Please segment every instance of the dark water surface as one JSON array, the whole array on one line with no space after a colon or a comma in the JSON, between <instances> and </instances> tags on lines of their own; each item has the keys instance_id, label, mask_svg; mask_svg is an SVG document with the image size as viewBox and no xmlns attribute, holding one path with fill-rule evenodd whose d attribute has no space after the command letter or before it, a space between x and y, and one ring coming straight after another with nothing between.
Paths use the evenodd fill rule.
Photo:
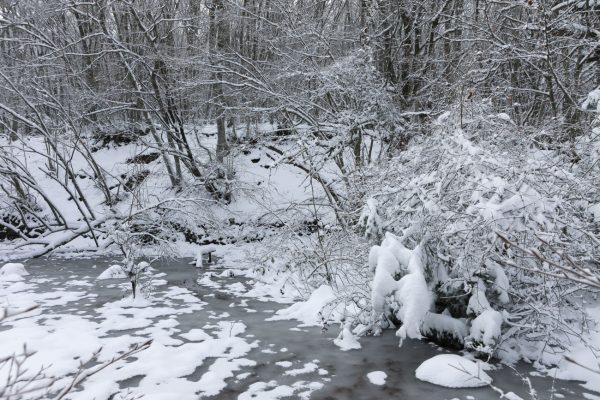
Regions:
<instances>
[{"instance_id":1,"label":"dark water surface","mask_svg":"<svg viewBox=\"0 0 600 400\"><path fill-rule=\"evenodd\" d=\"M177 316L178 328L183 332L215 323L214 315L229 314L224 320L242 322L248 327L242 337L251 335L247 341L260 340L260 345L245 357L257 362L256 366L243 368L235 374L250 373L243 379L229 378L226 389L212 399L235 399L253 383L276 380L279 385L291 385L299 380L322 382L325 387L312 393L311 399L364 399L441 400L446 399L483 400L499 399L499 395L489 388L469 389L449 389L422 382L415 378L414 372L421 362L443 352L436 345L409 339L400 349L393 331L385 332L382 336L360 338L362 349L343 352L331 340L338 335L338 327L332 327L323 333L319 327L297 329L298 321L265 321L274 311L288 306L276 303L247 298L219 289L199 285L196 279L208 270L194 268L188 259L152 264L158 271L166 274L167 285L185 287L206 303L202 310ZM25 264L40 291L49 291L61 287L62 282L82 280L89 282L92 286L70 285L67 290L91 291L99 296L74 304L59 306L57 312L72 312L85 311L93 314L95 308L124 297L123 285L94 279L110 264L116 263L117 259L96 258L92 259L53 259L29 261ZM524 363L516 366L520 374L529 377L540 399L551 399L553 392L566 399L584 399L582 388L575 382L556 381L531 375L532 368ZM528 400L529 389L515 372L508 368L488 372L496 386L507 392L511 391ZM294 363L292 368L298 368L317 359L318 367L328 371L327 375L319 375L318 371L296 376L281 375L285 369L274 363L288 360ZM388 375L385 385L377 386L370 383L366 376L370 372L380 370ZM236 277L213 277L212 280L223 285L240 282L250 288L247 279ZM208 370L210 362L206 362L187 378L196 381ZM141 376L120 382L121 387L137 386ZM219 276L223 269L217 264L209 267ZM248 313L247 308L257 311Z\"/></svg>"}]
</instances>

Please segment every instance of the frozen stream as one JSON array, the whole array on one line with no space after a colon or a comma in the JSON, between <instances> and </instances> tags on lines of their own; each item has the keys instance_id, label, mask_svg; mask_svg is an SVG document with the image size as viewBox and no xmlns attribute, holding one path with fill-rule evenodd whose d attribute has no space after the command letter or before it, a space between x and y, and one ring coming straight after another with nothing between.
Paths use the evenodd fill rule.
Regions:
<instances>
[{"instance_id":1,"label":"frozen stream","mask_svg":"<svg viewBox=\"0 0 600 400\"><path fill-rule=\"evenodd\" d=\"M266 399L289 398L334 399L451 399L475 400L498 399L499 395L490 389L446 389L416 380L413 373L421 362L444 351L434 345L410 340L400 349L392 331L377 338L369 337L361 338L362 349L343 352L331 342L338 332L337 325L322 333L318 327L299 327L296 321L265 321L277 310L288 305L243 296L252 283L248 278L231 277L218 265L210 267L212 287L197 283L201 277L206 284L207 269L195 269L187 260L154 264L150 300L133 303L127 297L128 284L122 280L96 280L97 276L113 262L107 259L85 259L73 260L51 259L26 262L26 267L31 274L19 282L0 282L0 302L21 308L35 302L41 306L27 317L5 322L0 328L0 356L17 351L23 341L39 352L28 361L33 369L48 365L47 375L61 377L76 370L80 360L86 360L102 346L98 361L106 360L129 346L149 338L155 339L150 348L126 360L115 363L85 382L83 389L69 395L73 399L132 399L141 394L146 399ZM556 381L531 375L529 366L519 365L521 375L528 376L541 399L559 398L580 399L585 395L575 382ZM504 368L489 372L496 386L529 399L527 387L513 370ZM388 376L384 386L371 384L366 375L373 371L384 371ZM58 388L69 379L59 379L52 388Z\"/></svg>"}]
</instances>

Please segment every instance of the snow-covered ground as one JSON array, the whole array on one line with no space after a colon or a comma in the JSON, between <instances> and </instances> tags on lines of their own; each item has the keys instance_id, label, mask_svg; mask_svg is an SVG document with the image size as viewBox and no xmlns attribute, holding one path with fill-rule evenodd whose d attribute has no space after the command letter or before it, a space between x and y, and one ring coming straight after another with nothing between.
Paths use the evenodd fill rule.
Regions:
<instances>
[{"instance_id":1,"label":"snow-covered ground","mask_svg":"<svg viewBox=\"0 0 600 400\"><path fill-rule=\"evenodd\" d=\"M290 204L306 204L313 194L320 195L322 190L317 186L312 188L303 171L280 161L281 156L260 145L238 145L232 167L234 173L232 198L230 204L219 204L201 187L193 186L194 178L185 170L183 176L189 186L184 192L178 192L172 188L161 157L142 163L133 162L136 158L158 154L148 134L142 141L116 146L112 144L97 149L92 153L94 161L103 171L115 203L109 206L105 203L105 197L97 182L93 178L89 161L71 144L65 145L64 151L70 154L70 163L78 186L93 213L93 218L82 204L76 206L70 193L63 189L60 182L50 177L46 170L45 143L42 137L34 136L24 139L26 146L13 146L0 137L0 145L10 148L11 154L25 166L40 193L44 193L59 211L70 231L61 230L26 245L19 238L14 242L0 242L0 260L16 260L30 257L47 242L56 243L72 235L72 231L88 227L82 218L82 210L90 221L97 221L107 233L97 236L97 244L91 236L81 235L57 248L54 253L79 253L86 250L109 254L118 251L113 242L111 223L140 210L152 209L156 205L173 200L181 213L175 219L191 220L190 226L203 228L199 233L208 241L233 241L247 238L260 239L269 233L269 224L280 222L283 216L292 214L299 223L312 217L303 213L301 205L290 209ZM216 126L207 125L202 127L192 127L200 133L200 143L191 133L188 138L199 162L211 164L205 148L216 148ZM184 242L183 234L173 237L178 243L168 249L178 256L195 256L199 246ZM52 211L42 199L36 201L41 208L40 215L52 218ZM126 189L124 184L141 173L143 177L133 191ZM260 130L269 132L275 129L270 124L262 124ZM290 146L284 142L279 147L285 151Z\"/></svg>"}]
</instances>

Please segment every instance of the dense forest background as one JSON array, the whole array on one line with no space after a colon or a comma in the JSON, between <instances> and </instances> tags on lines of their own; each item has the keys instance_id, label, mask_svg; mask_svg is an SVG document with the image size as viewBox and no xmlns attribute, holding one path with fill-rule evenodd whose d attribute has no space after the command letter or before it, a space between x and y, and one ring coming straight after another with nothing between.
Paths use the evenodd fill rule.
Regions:
<instances>
[{"instance_id":1,"label":"dense forest background","mask_svg":"<svg viewBox=\"0 0 600 400\"><path fill-rule=\"evenodd\" d=\"M267 119L278 122L279 129L291 130L299 121L308 125L318 137L341 136L340 144L356 148L356 167L371 161L362 150L366 129L384 134L389 153L401 149L408 139L426 129L427 121L452 107L490 106L496 113L505 112L524 133L546 131L537 141L548 144L571 142L586 130L592 116L581 107L584 99L598 84L598 5L593 1L402 1L232 2L217 0L210 2L183 1L3 2L1 11L2 45L2 119L4 128L16 136L24 132L48 135L89 133L108 136L118 130L132 133L161 130L166 134L158 139L174 188L182 183L182 169L203 180L206 175L186 141L187 125L215 121L219 134L217 161L221 162L232 139L251 135L253 124Z\"/></svg>"}]
</instances>

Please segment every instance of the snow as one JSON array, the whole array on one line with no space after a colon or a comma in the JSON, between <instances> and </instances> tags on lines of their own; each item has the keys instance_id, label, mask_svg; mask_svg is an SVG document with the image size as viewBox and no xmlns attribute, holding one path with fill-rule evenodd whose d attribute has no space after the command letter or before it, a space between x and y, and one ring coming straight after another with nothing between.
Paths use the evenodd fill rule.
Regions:
<instances>
[{"instance_id":1,"label":"snow","mask_svg":"<svg viewBox=\"0 0 600 400\"><path fill-rule=\"evenodd\" d=\"M238 295L243 293L246 292L246 287L240 282L236 282L232 284L226 286L227 290Z\"/></svg>"},{"instance_id":2,"label":"snow","mask_svg":"<svg viewBox=\"0 0 600 400\"><path fill-rule=\"evenodd\" d=\"M0 275L4 275L13 274L24 276L29 275L23 264L19 263L7 263L1 267L0 270Z\"/></svg>"},{"instance_id":3,"label":"snow","mask_svg":"<svg viewBox=\"0 0 600 400\"><path fill-rule=\"evenodd\" d=\"M251 385L248 390L238 396L237 400L276 400L284 398L289 398L295 396L302 400L310 398L310 394L316 390L321 389L324 385L319 382L314 382L298 381L290 385L280 385L275 381L271 381L267 382L257 382Z\"/></svg>"},{"instance_id":4,"label":"snow","mask_svg":"<svg viewBox=\"0 0 600 400\"><path fill-rule=\"evenodd\" d=\"M21 281L25 279L22 277L29 275L23 264L17 263L7 263L0 268L0 281L12 282Z\"/></svg>"},{"instance_id":5,"label":"snow","mask_svg":"<svg viewBox=\"0 0 600 400\"><path fill-rule=\"evenodd\" d=\"M467 313L476 315L471 324L470 333L467 341L479 351L485 352L491 354L494 346L498 341L501 335L501 329L504 318L502 313L493 309L490 304L486 296L486 290L485 285L481 279L478 279L473 289L473 291L468 303ZM497 285L507 285L506 276L502 274L498 270L494 270L496 278ZM499 298L501 302L507 299L503 299L504 295L507 296L506 291L501 289Z\"/></svg>"},{"instance_id":6,"label":"snow","mask_svg":"<svg viewBox=\"0 0 600 400\"><path fill-rule=\"evenodd\" d=\"M238 380L242 380L247 378L253 374L249 372L245 372L247 373L243 373L236 375L235 379L236 378Z\"/></svg>"},{"instance_id":7,"label":"snow","mask_svg":"<svg viewBox=\"0 0 600 400\"><path fill-rule=\"evenodd\" d=\"M371 266L375 266L375 274L373 279L371 295L371 301L374 313L379 314L383 311L386 297L398 289L399 284L394 279L396 275L407 269L412 255L412 251L405 248L395 236L388 232L385 237L380 246L374 246L369 256L369 262Z\"/></svg>"},{"instance_id":8,"label":"snow","mask_svg":"<svg viewBox=\"0 0 600 400\"><path fill-rule=\"evenodd\" d=\"M204 267L203 266L203 253L199 252L196 257L195 263L195 267L198 268Z\"/></svg>"},{"instance_id":9,"label":"snow","mask_svg":"<svg viewBox=\"0 0 600 400\"><path fill-rule=\"evenodd\" d=\"M524 400L523 398L517 395L513 392L507 392L506 394L505 392L502 398L503 398L507 400ZM557 394L554 394L555 399L556 398L560 398L561 397Z\"/></svg>"},{"instance_id":10,"label":"snow","mask_svg":"<svg viewBox=\"0 0 600 400\"><path fill-rule=\"evenodd\" d=\"M376 245L375 245L373 246L372 246L369 252L368 260L369 268L371 272L375 272L377 265L379 254L380 246Z\"/></svg>"},{"instance_id":11,"label":"snow","mask_svg":"<svg viewBox=\"0 0 600 400\"><path fill-rule=\"evenodd\" d=\"M415 375L419 380L450 388L469 388L486 386L492 383L492 378L484 372L479 364L460 356L451 354L441 354L433 357L423 362L416 370Z\"/></svg>"},{"instance_id":12,"label":"snow","mask_svg":"<svg viewBox=\"0 0 600 400\"><path fill-rule=\"evenodd\" d=\"M487 310L492 309L486 296L486 289L485 285L481 279L478 279L474 286L472 294L468 302L467 310L467 314L471 314L478 315Z\"/></svg>"},{"instance_id":13,"label":"snow","mask_svg":"<svg viewBox=\"0 0 600 400\"><path fill-rule=\"evenodd\" d=\"M408 264L409 273L400 279L397 285L395 296L401 307L398 314L403 324L397 332L397 336L400 337L401 342L406 338L421 338L420 328L431 307L432 299L429 289L425 280L423 269L422 251L420 245L413 251Z\"/></svg>"},{"instance_id":14,"label":"snow","mask_svg":"<svg viewBox=\"0 0 600 400\"><path fill-rule=\"evenodd\" d=\"M285 368L288 368L292 366L294 364L290 361L278 361L280 362L276 362L275 365Z\"/></svg>"},{"instance_id":15,"label":"snow","mask_svg":"<svg viewBox=\"0 0 600 400\"><path fill-rule=\"evenodd\" d=\"M217 251L217 247L214 245L205 245L203 246L199 246L199 250L198 253L201 254L206 254L210 253L215 252Z\"/></svg>"},{"instance_id":16,"label":"snow","mask_svg":"<svg viewBox=\"0 0 600 400\"><path fill-rule=\"evenodd\" d=\"M275 315L267 319L267 321L274 321L295 319L302 322L302 326L319 326L322 322L321 310L336 298L335 294L330 286L326 285L322 285L311 294L308 300L296 303L287 308L277 311Z\"/></svg>"},{"instance_id":17,"label":"snow","mask_svg":"<svg viewBox=\"0 0 600 400\"><path fill-rule=\"evenodd\" d=\"M594 329L584 337L585 341L581 341L574 343L563 357L556 361L556 367L550 368L545 371L547 375L558 379L584 381L583 387L596 392L600 392L600 381L598 371L600 371L598 361L597 350L600 346L600 330L597 328L600 320L600 307L596 306L588 309L590 317L596 325ZM564 356L568 357L576 363L569 361Z\"/></svg>"},{"instance_id":18,"label":"snow","mask_svg":"<svg viewBox=\"0 0 600 400\"><path fill-rule=\"evenodd\" d=\"M204 246L199 246L197 252L195 262L195 267L199 268L203 267L203 256L210 253L215 252L217 251L217 247L213 245L206 245Z\"/></svg>"},{"instance_id":19,"label":"snow","mask_svg":"<svg viewBox=\"0 0 600 400\"><path fill-rule=\"evenodd\" d=\"M317 364L313 362L308 362L310 363L305 363L303 367L297 369L293 369L285 371L283 375L288 375L295 376L305 374L316 371L318 370L318 366Z\"/></svg>"},{"instance_id":20,"label":"snow","mask_svg":"<svg viewBox=\"0 0 600 400\"><path fill-rule=\"evenodd\" d=\"M151 270L150 264L149 263L145 261L142 261L138 263L136 267L136 270L142 272L147 272Z\"/></svg>"},{"instance_id":21,"label":"snow","mask_svg":"<svg viewBox=\"0 0 600 400\"><path fill-rule=\"evenodd\" d=\"M235 372L239 370L242 367L255 366L257 362L245 358L230 360L226 358L218 358L214 363L209 366L209 371L203 374L198 384L202 388L203 396L214 396L219 394L227 386L226 379L233 377Z\"/></svg>"},{"instance_id":22,"label":"snow","mask_svg":"<svg viewBox=\"0 0 600 400\"><path fill-rule=\"evenodd\" d=\"M501 120L508 122L513 122L511 118L508 114L504 113L498 113L497 115L496 113L496 118L497 118Z\"/></svg>"},{"instance_id":23,"label":"snow","mask_svg":"<svg viewBox=\"0 0 600 400\"><path fill-rule=\"evenodd\" d=\"M193 328L195 329L192 329L186 333L180 334L180 336L189 341L197 342L202 341L213 339L214 338L203 330L198 328Z\"/></svg>"},{"instance_id":24,"label":"snow","mask_svg":"<svg viewBox=\"0 0 600 400\"><path fill-rule=\"evenodd\" d=\"M374 319L380 318L385 309L387 298L393 294L396 302L392 307L399 309L396 315L403 323L397 332L401 344L405 338L421 338L420 329L430 309L433 300L424 275L424 257L420 245L411 251L403 246L399 238L390 233L386 233L385 240L370 253L370 263L376 265L371 292L371 301ZM398 282L394 277L398 274L404 274Z\"/></svg>"},{"instance_id":25,"label":"snow","mask_svg":"<svg viewBox=\"0 0 600 400\"><path fill-rule=\"evenodd\" d=\"M372 285L372 296L371 300L374 313L378 314L384 311L385 298L397 288L395 280L393 278L394 274L399 270L399 265L398 261L391 251L385 247L381 247L376 250L377 258L377 263Z\"/></svg>"},{"instance_id":26,"label":"snow","mask_svg":"<svg viewBox=\"0 0 600 400\"><path fill-rule=\"evenodd\" d=\"M447 124L448 120L452 114L450 111L446 111L444 112L436 118L435 123L438 125L443 125Z\"/></svg>"},{"instance_id":27,"label":"snow","mask_svg":"<svg viewBox=\"0 0 600 400\"><path fill-rule=\"evenodd\" d=\"M390 232L386 232L385 238L382 242L382 247L389 249L393 253L397 260L400 266L404 269L408 268L413 252L402 245L400 238ZM392 273L397 271L388 270L388 272Z\"/></svg>"},{"instance_id":28,"label":"snow","mask_svg":"<svg viewBox=\"0 0 600 400\"><path fill-rule=\"evenodd\" d=\"M425 335L432 336L435 334L449 335L459 343L463 343L465 337L467 337L469 333L469 328L465 319L461 319L453 318L452 316L445 313L439 314L428 312L421 326L421 332Z\"/></svg>"},{"instance_id":29,"label":"snow","mask_svg":"<svg viewBox=\"0 0 600 400\"><path fill-rule=\"evenodd\" d=\"M197 278L197 283L200 285L206 286L212 288L220 288L221 286L220 284L216 282L211 279L211 273L210 273L203 275L203 277L198 279Z\"/></svg>"},{"instance_id":30,"label":"snow","mask_svg":"<svg viewBox=\"0 0 600 400\"><path fill-rule=\"evenodd\" d=\"M291 387L286 385L277 386L277 382L273 381L268 383L262 382L258 382L251 385L249 389L238 397L238 400L275 400L287 397L293 396L295 390Z\"/></svg>"},{"instance_id":31,"label":"snow","mask_svg":"<svg viewBox=\"0 0 600 400\"><path fill-rule=\"evenodd\" d=\"M501 335L501 326L503 321L503 317L501 313L492 309L485 310L472 321L469 337L469 340L480 342L485 346L492 347L497 342Z\"/></svg>"},{"instance_id":32,"label":"snow","mask_svg":"<svg viewBox=\"0 0 600 400\"><path fill-rule=\"evenodd\" d=\"M368 381L369 380L372 384L381 386L385 384L387 378L387 374L385 372L381 371L374 371L367 374Z\"/></svg>"},{"instance_id":33,"label":"snow","mask_svg":"<svg viewBox=\"0 0 600 400\"><path fill-rule=\"evenodd\" d=\"M508 304L510 300L508 292L510 288L510 284L509 279L502 267L495 263L487 266L494 278L494 283L493 288L498 295L499 301L503 304Z\"/></svg>"},{"instance_id":34,"label":"snow","mask_svg":"<svg viewBox=\"0 0 600 400\"><path fill-rule=\"evenodd\" d=\"M594 219L595 222L600 223L600 202L589 207L588 210L592 215Z\"/></svg>"},{"instance_id":35,"label":"snow","mask_svg":"<svg viewBox=\"0 0 600 400\"><path fill-rule=\"evenodd\" d=\"M585 109L591 109L595 108L596 111L600 113L600 88L597 88L588 93L586 100L582 103L582 108Z\"/></svg>"},{"instance_id":36,"label":"snow","mask_svg":"<svg viewBox=\"0 0 600 400\"><path fill-rule=\"evenodd\" d=\"M364 234L366 238L372 240L377 239L381 236L382 230L382 223L381 219L378 214L377 210L379 205L376 199L371 198L366 201L366 204L359 218L358 224L364 228L365 232Z\"/></svg>"},{"instance_id":37,"label":"snow","mask_svg":"<svg viewBox=\"0 0 600 400\"><path fill-rule=\"evenodd\" d=\"M220 338L224 338L235 337L245 332L247 327L244 323L236 321L219 321L217 325L218 329L217 336Z\"/></svg>"},{"instance_id":38,"label":"snow","mask_svg":"<svg viewBox=\"0 0 600 400\"><path fill-rule=\"evenodd\" d=\"M128 276L123 267L119 265L111 265L97 277L98 280L115 279L120 279L127 278Z\"/></svg>"},{"instance_id":39,"label":"snow","mask_svg":"<svg viewBox=\"0 0 600 400\"><path fill-rule=\"evenodd\" d=\"M334 344L339 347L344 351L359 349L362 347L358 340L353 334L351 328L351 323L347 323L343 326L342 330L336 339L334 339Z\"/></svg>"}]
</instances>

